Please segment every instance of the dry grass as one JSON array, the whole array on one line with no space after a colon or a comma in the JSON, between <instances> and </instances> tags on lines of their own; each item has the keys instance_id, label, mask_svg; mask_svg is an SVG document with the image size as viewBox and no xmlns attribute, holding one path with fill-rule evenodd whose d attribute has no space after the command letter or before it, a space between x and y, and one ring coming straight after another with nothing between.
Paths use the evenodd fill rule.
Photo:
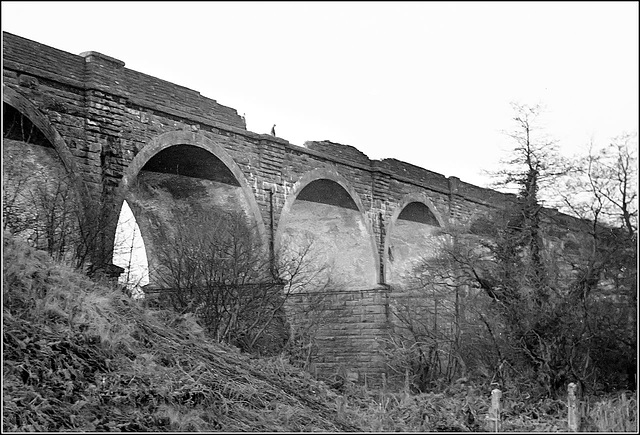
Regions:
<instances>
[{"instance_id":1,"label":"dry grass","mask_svg":"<svg viewBox=\"0 0 640 435\"><path fill-rule=\"evenodd\" d=\"M356 431L360 428L337 416L333 407L336 394L323 384L278 360L255 360L233 349L208 340L192 317L147 309L108 286L99 285L52 261L43 254L4 237L3 310L4 373L3 391L3 431Z\"/></svg>"},{"instance_id":2,"label":"dry grass","mask_svg":"<svg viewBox=\"0 0 640 435\"><path fill-rule=\"evenodd\" d=\"M3 431L118 431L345 432L488 431L485 418L489 407L491 386L461 380L436 392L414 395L399 392L375 391L347 383L342 395L293 367L282 357L254 358L208 339L193 317L146 308L106 285L100 285L49 259L45 253L33 250L5 236L3 258L3 358ZM525 382L504 391L501 430L507 432L567 432L565 401L528 397L529 388ZM637 432L637 398L636 393L596 399L583 411L582 431Z\"/></svg>"},{"instance_id":3,"label":"dry grass","mask_svg":"<svg viewBox=\"0 0 640 435\"><path fill-rule=\"evenodd\" d=\"M584 412L582 430L588 431L605 432L638 432L638 411L637 394L634 392L622 392L612 396L599 399L592 405L587 405Z\"/></svg>"}]
</instances>

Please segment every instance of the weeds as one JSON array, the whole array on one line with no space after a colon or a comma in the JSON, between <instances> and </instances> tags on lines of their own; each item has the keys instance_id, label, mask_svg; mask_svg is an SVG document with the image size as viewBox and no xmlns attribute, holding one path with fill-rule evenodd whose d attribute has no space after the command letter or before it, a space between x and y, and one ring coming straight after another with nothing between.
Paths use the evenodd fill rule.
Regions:
<instances>
[{"instance_id":1,"label":"weeds","mask_svg":"<svg viewBox=\"0 0 640 435\"><path fill-rule=\"evenodd\" d=\"M4 377L3 388L3 431L346 431L358 431L358 427L345 420L336 419L332 401L324 401L335 394L321 383L277 360L255 360L231 347L219 344L207 338L192 317L168 311L147 309L125 296L117 289L99 285L52 261L33 249L4 237L3 310Z\"/></svg>"},{"instance_id":2,"label":"weeds","mask_svg":"<svg viewBox=\"0 0 640 435\"><path fill-rule=\"evenodd\" d=\"M489 408L492 384L462 378L450 385L441 385L438 392L415 394L385 390L374 390L346 381L341 394L291 366L287 357L255 358L209 339L193 317L164 310L152 310L125 296L117 289L100 285L51 260L44 254L4 237L3 310L3 431L150 431L190 432L195 431L280 432L284 431L365 432L462 432L487 430L485 417ZM502 388L502 431L552 432L567 431L567 407L564 399L546 398L538 391L528 388L527 379L513 379ZM635 392L606 397L583 399L582 431L637 432L637 396Z\"/></svg>"},{"instance_id":3,"label":"weeds","mask_svg":"<svg viewBox=\"0 0 640 435\"><path fill-rule=\"evenodd\" d=\"M599 432L638 432L638 406L636 393L622 392L612 397L602 399L596 403L587 410L585 430L587 429Z\"/></svg>"}]
</instances>

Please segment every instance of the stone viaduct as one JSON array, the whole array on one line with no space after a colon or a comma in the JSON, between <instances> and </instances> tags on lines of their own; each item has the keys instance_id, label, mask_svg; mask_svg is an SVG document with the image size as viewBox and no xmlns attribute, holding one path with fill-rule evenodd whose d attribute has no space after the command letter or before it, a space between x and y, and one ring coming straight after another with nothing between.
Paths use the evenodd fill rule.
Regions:
<instances>
[{"instance_id":1,"label":"stone viaduct","mask_svg":"<svg viewBox=\"0 0 640 435\"><path fill-rule=\"evenodd\" d=\"M163 199L184 197L208 211L220 206L238 210L256 225L265 248L277 253L286 237L305 236L314 238L319 260L331 265L332 274L341 283L336 293L336 308L342 312L342 321L323 335L324 344L317 368L328 372L343 364L354 377L368 376L372 383L386 370L379 344L389 324L389 297L413 259L433 250L431 233L439 227L468 220L503 203L507 196L394 159L372 160L353 147L326 141L310 141L299 147L279 137L247 131L244 119L234 110L185 87L125 68L124 62L94 51L74 55L3 31L3 114L18 112L32 122L48 140L60 171L71 175L87 209L106 204L102 212L112 217L103 248L109 262L117 218L124 200L131 204L145 241L150 267L156 260L154 250L161 242L153 225L179 220L181 216L163 217ZM38 146L3 143L5 165L34 151ZM164 189L172 194L147 198L141 192L144 186Z\"/></svg>"}]
</instances>

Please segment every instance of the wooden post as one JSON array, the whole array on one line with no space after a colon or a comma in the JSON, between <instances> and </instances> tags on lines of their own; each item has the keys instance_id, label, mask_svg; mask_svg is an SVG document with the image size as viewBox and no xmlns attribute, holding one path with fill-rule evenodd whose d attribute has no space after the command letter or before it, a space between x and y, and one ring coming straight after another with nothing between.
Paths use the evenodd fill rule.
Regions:
<instances>
[{"instance_id":1,"label":"wooden post","mask_svg":"<svg viewBox=\"0 0 640 435\"><path fill-rule=\"evenodd\" d=\"M386 394L387 387L387 383L386 374L384 373L382 373L382 385L384 394Z\"/></svg>"},{"instance_id":2,"label":"wooden post","mask_svg":"<svg viewBox=\"0 0 640 435\"><path fill-rule=\"evenodd\" d=\"M404 391L406 395L409 395L410 391L410 372L408 366L405 370Z\"/></svg>"},{"instance_id":3,"label":"wooden post","mask_svg":"<svg viewBox=\"0 0 640 435\"><path fill-rule=\"evenodd\" d=\"M494 389L491 393L491 405L487 416L488 424L488 431L499 432L500 426L500 399L502 394L499 389Z\"/></svg>"},{"instance_id":4,"label":"wooden post","mask_svg":"<svg viewBox=\"0 0 640 435\"><path fill-rule=\"evenodd\" d=\"M344 410L346 399L342 396L337 396L335 400L336 400L336 407L337 413L339 418L342 418L344 414Z\"/></svg>"},{"instance_id":5,"label":"wooden post","mask_svg":"<svg viewBox=\"0 0 640 435\"><path fill-rule=\"evenodd\" d=\"M574 432L578 432L580 423L579 409L576 395L577 385L574 383L570 383L568 386L568 425L569 431Z\"/></svg>"}]
</instances>

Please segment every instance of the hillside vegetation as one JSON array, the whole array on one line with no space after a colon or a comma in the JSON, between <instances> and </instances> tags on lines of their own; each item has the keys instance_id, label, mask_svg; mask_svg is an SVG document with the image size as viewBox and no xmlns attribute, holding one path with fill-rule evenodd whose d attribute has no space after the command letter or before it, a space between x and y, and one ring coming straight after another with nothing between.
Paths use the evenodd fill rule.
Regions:
<instances>
[{"instance_id":1,"label":"hillside vegetation","mask_svg":"<svg viewBox=\"0 0 640 435\"><path fill-rule=\"evenodd\" d=\"M374 391L347 383L337 391L288 364L283 357L255 358L209 339L193 317L169 311L148 308L126 296L114 286L98 283L51 259L47 254L24 245L5 233L3 239L3 431L157 431L334 432L389 431L482 431L487 429L485 417L490 401L491 384L485 381L472 382L462 379L431 392L414 395L403 392ZM522 386L503 390L502 431L566 431L566 403L561 400L532 398ZM637 429L637 402L634 394L629 398L624 395L593 402L585 416L583 430L633 431Z\"/></svg>"},{"instance_id":2,"label":"hillside vegetation","mask_svg":"<svg viewBox=\"0 0 640 435\"><path fill-rule=\"evenodd\" d=\"M356 431L361 429L337 415L334 404L337 394L322 383L276 359L268 360L253 359L232 348L210 341L192 318L167 311L147 309L108 285L99 285L66 267L51 260L44 252L34 250L5 236L3 259L3 334L4 352L3 381L4 431L299 431Z\"/></svg>"}]
</instances>

